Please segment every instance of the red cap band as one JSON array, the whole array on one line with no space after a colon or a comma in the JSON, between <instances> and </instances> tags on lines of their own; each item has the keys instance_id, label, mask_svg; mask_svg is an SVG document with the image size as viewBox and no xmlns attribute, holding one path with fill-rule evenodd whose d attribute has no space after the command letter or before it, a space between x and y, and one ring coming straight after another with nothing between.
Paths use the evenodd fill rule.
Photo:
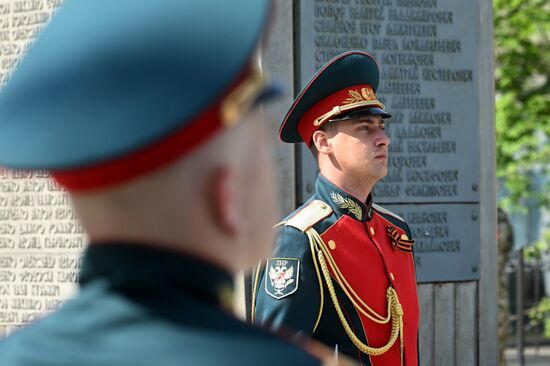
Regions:
<instances>
[{"instance_id":1,"label":"red cap band","mask_svg":"<svg viewBox=\"0 0 550 366\"><path fill-rule=\"evenodd\" d=\"M249 77L251 72L248 66L245 70L219 98L194 119L158 142L126 155L92 166L62 171L55 171L51 173L57 182L71 191L82 191L105 188L130 180L158 168L188 153L224 127L220 117L220 111L226 96L239 87L241 83Z\"/></svg>"},{"instance_id":2,"label":"red cap band","mask_svg":"<svg viewBox=\"0 0 550 366\"><path fill-rule=\"evenodd\" d=\"M307 145L310 147L313 133L329 120L329 118L322 120L321 117L331 112L331 117L335 117L345 111L346 112L356 109L365 107L365 103L369 103L369 106L383 108L383 106L376 98L371 86L367 84L360 84L343 89L332 94L313 105L299 120L297 128L299 134ZM345 109L340 112L340 108Z\"/></svg>"}]
</instances>

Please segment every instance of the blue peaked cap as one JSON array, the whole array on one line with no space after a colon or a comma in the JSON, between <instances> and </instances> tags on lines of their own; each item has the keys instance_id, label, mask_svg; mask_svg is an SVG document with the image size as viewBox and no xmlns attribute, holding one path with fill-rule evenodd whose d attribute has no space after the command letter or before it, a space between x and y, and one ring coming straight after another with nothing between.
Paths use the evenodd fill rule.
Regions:
<instances>
[{"instance_id":1,"label":"blue peaked cap","mask_svg":"<svg viewBox=\"0 0 550 366\"><path fill-rule=\"evenodd\" d=\"M269 13L270 1L266 0L99 0L87 1L71 0L58 10L0 93L0 165L16 168L41 169L70 169L98 163L132 152L160 140L182 126L204 110L226 90L250 61Z\"/></svg>"}]
</instances>

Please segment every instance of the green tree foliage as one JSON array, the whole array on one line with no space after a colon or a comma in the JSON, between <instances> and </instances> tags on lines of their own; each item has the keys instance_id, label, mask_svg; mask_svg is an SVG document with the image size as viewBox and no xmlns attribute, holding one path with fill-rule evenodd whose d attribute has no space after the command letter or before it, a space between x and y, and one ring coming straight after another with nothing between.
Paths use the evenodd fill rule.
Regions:
<instances>
[{"instance_id":1,"label":"green tree foliage","mask_svg":"<svg viewBox=\"0 0 550 366\"><path fill-rule=\"evenodd\" d=\"M534 197L532 177L539 174L547 177L550 170L550 2L546 0L494 0L494 35L496 63L496 123L497 145L497 174L500 180L504 181L508 195L504 204L522 207L528 199L536 198L540 204L548 206L550 186L544 187L543 192Z\"/></svg>"},{"instance_id":2,"label":"green tree foliage","mask_svg":"<svg viewBox=\"0 0 550 366\"><path fill-rule=\"evenodd\" d=\"M501 202L502 206L526 211L533 202L550 209L550 187L548 183L541 189L534 189L537 185L534 178L543 176L550 183L550 0L493 0L496 92L497 175L507 192L507 197ZM550 298L546 297L529 312L533 323L542 324L545 330L545 335L550 338ZM543 240L528 248L526 257L536 260L542 252L547 251L550 240L550 235L547 230Z\"/></svg>"},{"instance_id":3,"label":"green tree foliage","mask_svg":"<svg viewBox=\"0 0 550 366\"><path fill-rule=\"evenodd\" d=\"M544 337L550 338L550 317L547 315L550 314L550 298L546 297L546 298L542 299L539 304L535 307L529 310L529 315L531 319L531 323L533 326L537 326L541 324L543 325L544 333Z\"/></svg>"}]
</instances>

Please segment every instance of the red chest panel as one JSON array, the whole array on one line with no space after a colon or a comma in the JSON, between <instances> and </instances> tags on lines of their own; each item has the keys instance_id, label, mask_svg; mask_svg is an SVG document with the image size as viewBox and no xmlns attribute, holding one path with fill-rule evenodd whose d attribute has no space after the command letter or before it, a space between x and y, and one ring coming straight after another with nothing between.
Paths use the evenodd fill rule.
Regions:
<instances>
[{"instance_id":1,"label":"red chest panel","mask_svg":"<svg viewBox=\"0 0 550 366\"><path fill-rule=\"evenodd\" d=\"M359 297L372 309L383 317L387 316L387 303L386 292L389 285L393 286L397 293L404 312L403 320L404 342L404 355L405 365L417 365L417 333L419 317L419 312L414 264L412 254L394 248L387 233L387 226L395 226L374 211L372 219L365 223L353 219L347 216L343 216L321 236L343 276ZM380 347L386 345L389 339L391 331L391 321L386 324L377 324L357 311L362 323L364 333L370 347ZM373 365L400 365L400 347L398 339L388 352L379 356L370 356ZM401 229L397 228L400 235L405 233ZM349 312L354 309L345 309Z\"/></svg>"}]
</instances>

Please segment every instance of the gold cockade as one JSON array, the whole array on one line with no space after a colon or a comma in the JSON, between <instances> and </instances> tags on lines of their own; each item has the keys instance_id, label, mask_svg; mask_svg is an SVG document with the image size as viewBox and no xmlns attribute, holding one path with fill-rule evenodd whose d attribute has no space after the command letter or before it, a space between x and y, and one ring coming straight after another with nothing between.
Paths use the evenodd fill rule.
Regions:
<instances>
[{"instance_id":1,"label":"gold cockade","mask_svg":"<svg viewBox=\"0 0 550 366\"><path fill-rule=\"evenodd\" d=\"M349 90L348 93L349 97L345 100L344 100L343 104L352 104L367 101L377 100L374 93L371 89L367 88L362 88L359 92L355 90Z\"/></svg>"}]
</instances>

